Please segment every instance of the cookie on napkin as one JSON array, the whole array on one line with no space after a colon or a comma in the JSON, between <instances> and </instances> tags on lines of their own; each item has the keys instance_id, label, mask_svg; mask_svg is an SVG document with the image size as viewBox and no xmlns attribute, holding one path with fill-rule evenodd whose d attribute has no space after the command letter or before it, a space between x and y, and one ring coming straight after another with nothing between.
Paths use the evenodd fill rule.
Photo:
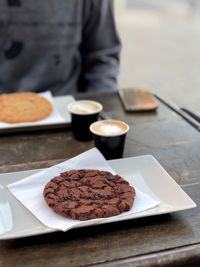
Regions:
<instances>
[{"instance_id":1,"label":"cookie on napkin","mask_svg":"<svg viewBox=\"0 0 200 267\"><path fill-rule=\"evenodd\" d=\"M49 207L53 209L53 211L63 216L74 219L83 220L87 220L97 218L103 218L118 215L123 212L130 210L133 205L135 194L135 190L128 182L118 175L114 175L107 171L91 170L84 169L80 170L74 170L66 171L55 177L48 182L45 187L43 193L45 200Z\"/></svg>"}]
</instances>

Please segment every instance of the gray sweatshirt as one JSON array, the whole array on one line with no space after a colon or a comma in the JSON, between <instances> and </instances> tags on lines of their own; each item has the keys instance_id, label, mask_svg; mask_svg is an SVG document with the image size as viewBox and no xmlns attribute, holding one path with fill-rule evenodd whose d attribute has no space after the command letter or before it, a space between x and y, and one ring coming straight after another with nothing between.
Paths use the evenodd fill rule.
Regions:
<instances>
[{"instance_id":1,"label":"gray sweatshirt","mask_svg":"<svg viewBox=\"0 0 200 267\"><path fill-rule=\"evenodd\" d=\"M79 90L83 91L88 90L111 90L116 89L116 84L119 62L119 54L121 46L116 30L112 10L112 1L108 0L0 0L0 93L8 93L16 91L33 91L38 92L49 90L55 95L61 95L75 92Z\"/></svg>"}]
</instances>

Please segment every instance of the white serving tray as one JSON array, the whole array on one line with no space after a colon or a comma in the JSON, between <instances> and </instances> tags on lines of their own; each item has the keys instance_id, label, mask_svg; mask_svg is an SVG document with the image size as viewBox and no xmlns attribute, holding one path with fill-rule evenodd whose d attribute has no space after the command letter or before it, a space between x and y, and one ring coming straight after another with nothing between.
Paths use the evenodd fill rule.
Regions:
<instances>
[{"instance_id":1,"label":"white serving tray","mask_svg":"<svg viewBox=\"0 0 200 267\"><path fill-rule=\"evenodd\" d=\"M5 124L0 122L0 134L5 133L13 132L28 131L40 130L44 129L61 128L68 126L71 122L71 118L69 113L67 109L68 104L74 101L74 97L70 95L66 95L66 96L53 97L53 108L65 119L61 122L54 122L46 123L45 120L38 121L37 124L33 123L27 123Z\"/></svg>"},{"instance_id":2,"label":"white serving tray","mask_svg":"<svg viewBox=\"0 0 200 267\"><path fill-rule=\"evenodd\" d=\"M160 202L159 206L142 212L129 215L124 214L124 216L117 217L117 216L106 218L102 220L94 220L84 221L76 227L81 227L104 223L114 223L114 222L150 216L176 212L196 207L196 205L193 201L164 169L154 157L150 155L145 156L133 157L108 161L110 167L125 179L133 184L144 193L159 201ZM19 202L17 200L7 189L6 185L29 176L42 170L31 170L19 172L0 174L0 240L7 239L11 239L31 236L48 233L57 231L55 229L51 229L46 227Z\"/></svg>"}]
</instances>

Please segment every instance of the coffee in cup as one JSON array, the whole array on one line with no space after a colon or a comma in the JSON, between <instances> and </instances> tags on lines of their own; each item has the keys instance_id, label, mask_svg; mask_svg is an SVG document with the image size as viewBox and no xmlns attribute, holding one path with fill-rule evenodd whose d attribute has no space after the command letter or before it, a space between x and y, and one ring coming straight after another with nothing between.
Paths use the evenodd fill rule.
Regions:
<instances>
[{"instance_id":1,"label":"coffee in cup","mask_svg":"<svg viewBox=\"0 0 200 267\"><path fill-rule=\"evenodd\" d=\"M90 131L92 132L95 146L99 149L106 159L112 159L121 158L123 155L124 146L125 142L126 134L127 133L129 129L129 125L122 121L116 120L103 120L95 122L94 123L90 125Z\"/></svg>"},{"instance_id":2,"label":"coffee in cup","mask_svg":"<svg viewBox=\"0 0 200 267\"><path fill-rule=\"evenodd\" d=\"M84 141L88 141L92 139L92 135L89 129L89 126L94 122L98 120L99 113L101 112L103 108L101 104L98 102L90 100L78 100L80 101L75 101L69 104L67 108L68 108L68 110L71 115L71 121L72 131L74 136L77 140Z\"/></svg>"}]
</instances>

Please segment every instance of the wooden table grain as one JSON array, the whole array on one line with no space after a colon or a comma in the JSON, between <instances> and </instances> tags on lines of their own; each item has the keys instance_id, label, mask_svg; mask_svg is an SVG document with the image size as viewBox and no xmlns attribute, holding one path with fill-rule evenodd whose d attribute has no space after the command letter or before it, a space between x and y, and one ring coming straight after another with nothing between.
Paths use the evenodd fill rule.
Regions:
<instances>
[{"instance_id":1,"label":"wooden table grain","mask_svg":"<svg viewBox=\"0 0 200 267\"><path fill-rule=\"evenodd\" d=\"M44 235L11 240L0 241L0 267L22 267L29 266L33 267L54 266L102 266L106 267L115 266L200 266L200 212L199 208L200 200L200 133L168 107L159 101L159 107L156 112L144 113L125 113L117 94L113 93L106 94L87 95L87 98L99 101L103 104L105 113L117 119L123 120L130 125L124 152L124 157L130 157L148 154L153 155L184 190L197 203L197 208L170 214L150 217L109 224L71 230L65 233L59 232ZM93 142L77 142L72 136L70 127L61 129L8 134L0 135L0 173L34 169L51 166L85 151L93 146ZM86 95L80 95L76 98L86 98Z\"/></svg>"}]
</instances>

